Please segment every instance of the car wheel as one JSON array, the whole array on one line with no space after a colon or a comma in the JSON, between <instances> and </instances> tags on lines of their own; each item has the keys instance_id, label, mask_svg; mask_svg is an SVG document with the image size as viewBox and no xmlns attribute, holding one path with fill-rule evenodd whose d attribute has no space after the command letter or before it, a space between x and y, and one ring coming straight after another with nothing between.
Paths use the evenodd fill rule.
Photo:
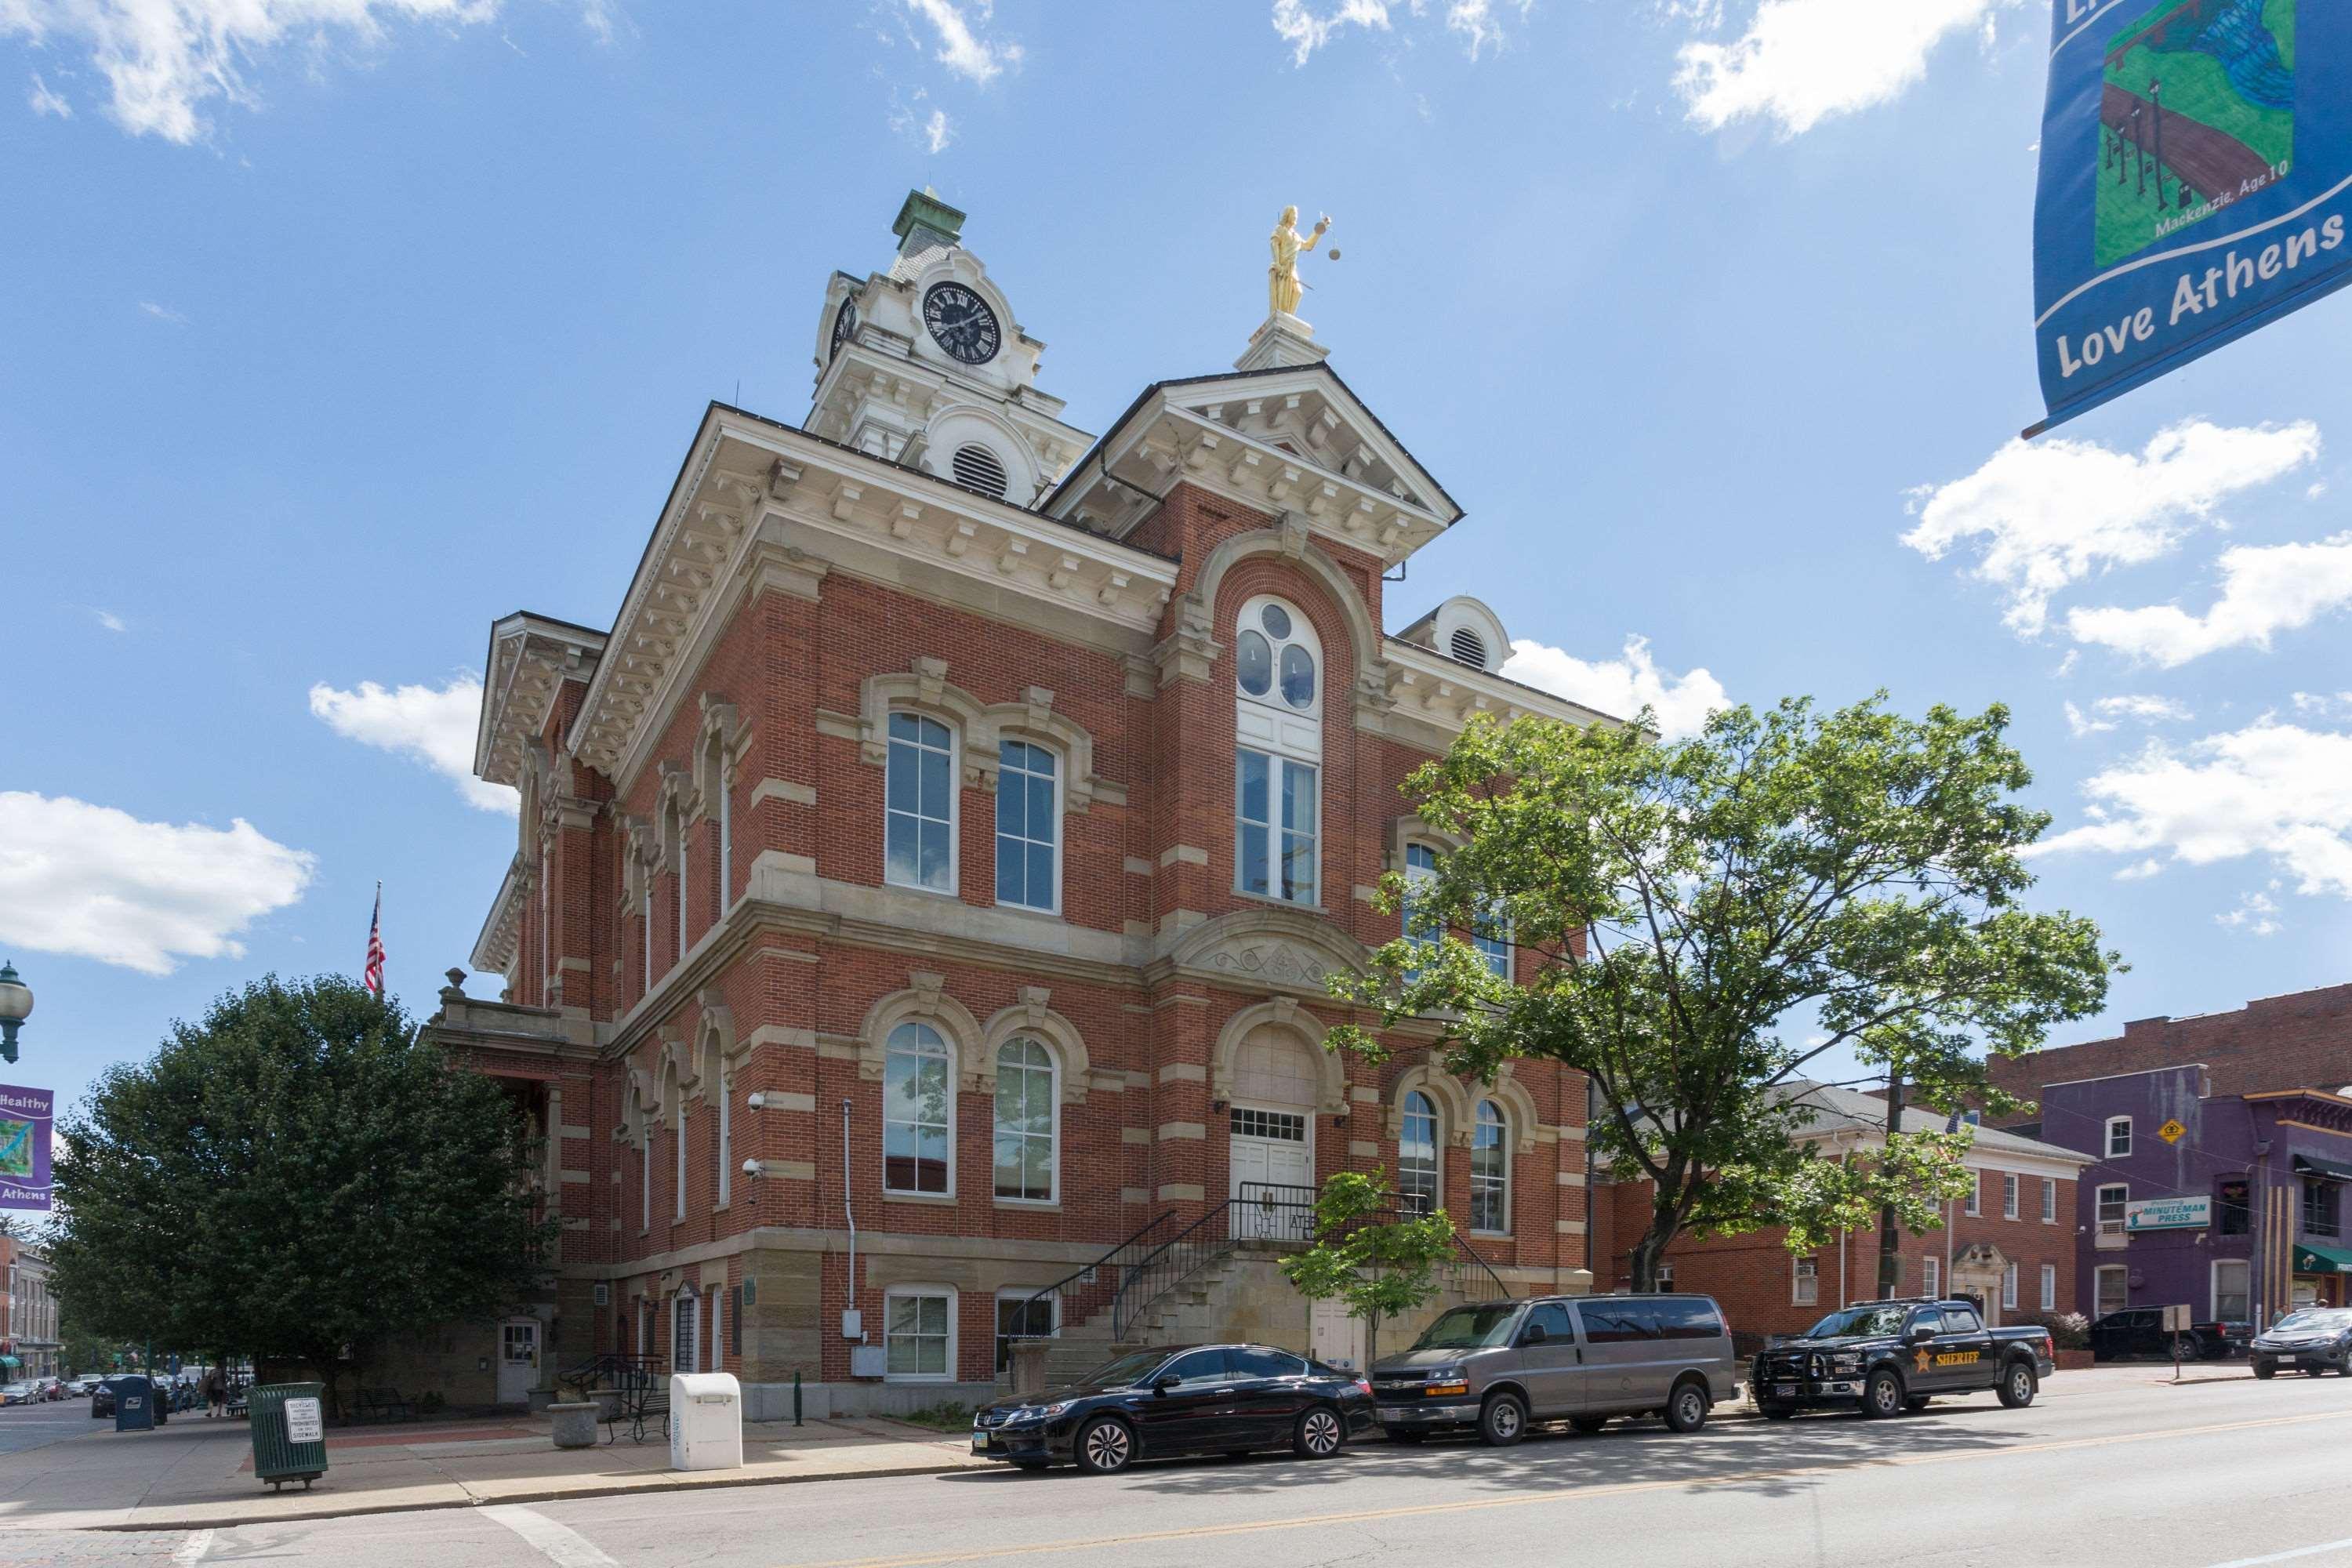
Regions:
<instances>
[{"instance_id":1,"label":"car wheel","mask_svg":"<svg viewBox=\"0 0 2352 1568\"><path fill-rule=\"evenodd\" d=\"M1588 1436L1597 1434L1604 1429L1610 1418L1605 1415L1580 1415L1570 1418L1571 1426L1578 1432Z\"/></svg>"},{"instance_id":2,"label":"car wheel","mask_svg":"<svg viewBox=\"0 0 2352 1568\"><path fill-rule=\"evenodd\" d=\"M1502 1393L1490 1397L1481 1410L1478 1426L1479 1436L1487 1446L1499 1447L1517 1445L1525 1436L1527 1412L1524 1404L1515 1394Z\"/></svg>"},{"instance_id":3,"label":"car wheel","mask_svg":"<svg viewBox=\"0 0 2352 1568\"><path fill-rule=\"evenodd\" d=\"M1765 1419L1771 1421L1787 1421L1792 1419L1798 1412L1794 1406L1778 1404L1765 1404L1759 1406L1759 1412Z\"/></svg>"},{"instance_id":4,"label":"car wheel","mask_svg":"<svg viewBox=\"0 0 2352 1568\"><path fill-rule=\"evenodd\" d=\"M2257 1359L2252 1363L2252 1374L2259 1380L2269 1380L2274 1376L2276 1370L2275 1363L2268 1361Z\"/></svg>"},{"instance_id":5,"label":"car wheel","mask_svg":"<svg viewBox=\"0 0 2352 1568\"><path fill-rule=\"evenodd\" d=\"M2012 1363L2003 1373L1999 1389L2000 1402L2008 1408L2024 1408L2032 1404L2039 1390L2033 1368L2022 1360Z\"/></svg>"},{"instance_id":6,"label":"car wheel","mask_svg":"<svg viewBox=\"0 0 2352 1568\"><path fill-rule=\"evenodd\" d=\"M1706 1388L1696 1380L1686 1380L1675 1387L1664 1413L1664 1421L1669 1430L1680 1434L1695 1433L1704 1427L1708 1415L1709 1402Z\"/></svg>"},{"instance_id":7,"label":"car wheel","mask_svg":"<svg viewBox=\"0 0 2352 1568\"><path fill-rule=\"evenodd\" d=\"M1113 1417L1098 1417L1077 1434L1074 1456L1079 1468L1089 1474L1105 1475L1121 1472L1132 1463L1135 1447L1133 1434L1125 1423Z\"/></svg>"},{"instance_id":8,"label":"car wheel","mask_svg":"<svg viewBox=\"0 0 2352 1568\"><path fill-rule=\"evenodd\" d=\"M1903 1411L1906 1396L1900 1377L1890 1370L1883 1369L1873 1373L1867 1383L1863 1400L1864 1414L1870 1418L1882 1419L1893 1417Z\"/></svg>"},{"instance_id":9,"label":"car wheel","mask_svg":"<svg viewBox=\"0 0 2352 1568\"><path fill-rule=\"evenodd\" d=\"M1339 1415L1328 1407L1318 1406L1303 1413L1293 1428L1292 1449L1299 1457L1318 1459L1330 1458L1344 1446L1346 1435L1344 1424Z\"/></svg>"}]
</instances>

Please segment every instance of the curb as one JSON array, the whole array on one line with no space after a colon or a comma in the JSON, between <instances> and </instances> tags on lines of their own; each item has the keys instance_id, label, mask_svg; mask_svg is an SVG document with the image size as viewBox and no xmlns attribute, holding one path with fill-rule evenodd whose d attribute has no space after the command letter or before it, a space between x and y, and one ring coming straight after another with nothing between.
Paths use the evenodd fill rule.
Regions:
<instances>
[{"instance_id":1,"label":"curb","mask_svg":"<svg viewBox=\"0 0 2352 1568\"><path fill-rule=\"evenodd\" d=\"M961 1474L982 1468L967 1463L887 1469L835 1470L815 1473L668 1481L660 1484L551 1488L443 1502L425 1501L369 1505L355 1501L352 1507L311 1512L257 1512L220 1517L146 1519L65 1528L77 1531L119 1532L180 1531L304 1522L321 1520L423 1511L436 1511L646 1494L800 1484L859 1479ZM0 1540L13 1529L34 1527L0 1527Z\"/></svg>"}]
</instances>

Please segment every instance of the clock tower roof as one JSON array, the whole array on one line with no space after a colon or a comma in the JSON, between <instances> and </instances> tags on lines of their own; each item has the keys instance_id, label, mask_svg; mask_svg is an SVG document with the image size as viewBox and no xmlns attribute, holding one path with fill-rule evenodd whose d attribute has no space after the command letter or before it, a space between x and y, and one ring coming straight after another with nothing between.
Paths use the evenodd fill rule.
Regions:
<instances>
[{"instance_id":1,"label":"clock tower roof","mask_svg":"<svg viewBox=\"0 0 2352 1568\"><path fill-rule=\"evenodd\" d=\"M947 248L960 244L961 226L968 215L940 200L929 186L921 190L909 192L890 230L900 240L899 254L904 258L928 250Z\"/></svg>"}]
</instances>

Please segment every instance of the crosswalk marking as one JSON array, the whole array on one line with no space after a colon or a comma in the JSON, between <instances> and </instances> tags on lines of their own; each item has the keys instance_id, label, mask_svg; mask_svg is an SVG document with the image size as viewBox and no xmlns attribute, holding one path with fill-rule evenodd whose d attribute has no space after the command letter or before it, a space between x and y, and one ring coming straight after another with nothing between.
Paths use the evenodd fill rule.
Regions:
<instances>
[{"instance_id":1,"label":"crosswalk marking","mask_svg":"<svg viewBox=\"0 0 2352 1568\"><path fill-rule=\"evenodd\" d=\"M513 1531L560 1568L618 1568L614 1560L575 1531L528 1508L516 1505L498 1505L481 1510L484 1514Z\"/></svg>"},{"instance_id":2,"label":"crosswalk marking","mask_svg":"<svg viewBox=\"0 0 2352 1568\"><path fill-rule=\"evenodd\" d=\"M209 1552L215 1541L215 1531L210 1528L194 1531L173 1552L172 1560L175 1568L193 1568L203 1561Z\"/></svg>"}]
</instances>

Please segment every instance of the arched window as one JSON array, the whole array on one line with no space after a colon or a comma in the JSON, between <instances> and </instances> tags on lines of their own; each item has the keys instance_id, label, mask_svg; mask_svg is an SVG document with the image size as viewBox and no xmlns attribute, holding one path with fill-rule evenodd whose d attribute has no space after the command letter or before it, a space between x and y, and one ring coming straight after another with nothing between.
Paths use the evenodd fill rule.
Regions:
<instances>
[{"instance_id":1,"label":"arched window","mask_svg":"<svg viewBox=\"0 0 2352 1568\"><path fill-rule=\"evenodd\" d=\"M927 1025L908 1021L893 1028L887 1044L884 1081L884 1184L886 1192L932 1194L950 1194L953 1132L952 1077L947 1045L938 1032Z\"/></svg>"},{"instance_id":2,"label":"arched window","mask_svg":"<svg viewBox=\"0 0 2352 1568\"><path fill-rule=\"evenodd\" d=\"M1058 849L1059 796L1058 761L1054 752L1031 742L1008 739L1002 741L997 805L996 892L999 903L1051 913L1058 910Z\"/></svg>"},{"instance_id":3,"label":"arched window","mask_svg":"<svg viewBox=\"0 0 2352 1568\"><path fill-rule=\"evenodd\" d=\"M1055 1065L1051 1052L1043 1043L1025 1037L1014 1037L1000 1047L997 1058L994 1133L994 1195L1001 1200L1048 1203L1056 1199Z\"/></svg>"},{"instance_id":4,"label":"arched window","mask_svg":"<svg viewBox=\"0 0 2352 1568\"><path fill-rule=\"evenodd\" d=\"M730 904L731 860L731 792L726 752L719 738L714 736L709 745L707 772L709 786L716 794L717 850L714 870L714 921L723 921Z\"/></svg>"},{"instance_id":5,"label":"arched window","mask_svg":"<svg viewBox=\"0 0 2352 1568\"><path fill-rule=\"evenodd\" d=\"M1510 1147L1507 1122L1501 1109L1492 1100L1481 1100L1475 1109L1471 1156L1470 1226L1471 1231L1500 1234L1508 1232L1509 1163Z\"/></svg>"},{"instance_id":6,"label":"arched window","mask_svg":"<svg viewBox=\"0 0 2352 1568\"><path fill-rule=\"evenodd\" d=\"M1237 767L1235 886L1243 892L1307 905L1318 903L1322 685L1320 646L1307 619L1282 601L1261 597L1244 603L1235 626Z\"/></svg>"},{"instance_id":7,"label":"arched window","mask_svg":"<svg viewBox=\"0 0 2352 1568\"><path fill-rule=\"evenodd\" d=\"M1408 1093L1403 1100L1398 1157L1399 1188L1412 1208L1423 1215L1433 1211L1442 1204L1438 1124L1434 1105L1427 1095L1416 1090Z\"/></svg>"},{"instance_id":8,"label":"arched window","mask_svg":"<svg viewBox=\"0 0 2352 1568\"><path fill-rule=\"evenodd\" d=\"M676 962L682 962L688 946L688 828L681 810L673 802L668 813L671 842L674 853L674 893L676 904Z\"/></svg>"},{"instance_id":9,"label":"arched window","mask_svg":"<svg viewBox=\"0 0 2352 1568\"><path fill-rule=\"evenodd\" d=\"M722 1070L719 1086L717 1134L715 1141L715 1202L722 1207L730 1204L731 1194L731 1103L732 1094L731 1073Z\"/></svg>"},{"instance_id":10,"label":"arched window","mask_svg":"<svg viewBox=\"0 0 2352 1568\"><path fill-rule=\"evenodd\" d=\"M923 715L894 711L889 715L886 787L886 880L891 884L951 893L956 889L954 736L946 724Z\"/></svg>"},{"instance_id":11,"label":"arched window","mask_svg":"<svg viewBox=\"0 0 2352 1568\"><path fill-rule=\"evenodd\" d=\"M687 1109L683 1092L681 1089L673 1091L677 1094L674 1140L674 1222L683 1222L687 1216L688 1164Z\"/></svg>"},{"instance_id":12,"label":"arched window","mask_svg":"<svg viewBox=\"0 0 2352 1568\"><path fill-rule=\"evenodd\" d=\"M1410 842L1405 846L1404 858L1405 899L1401 912L1402 935L1415 947L1434 953L1442 936L1439 931L1416 929L1415 898L1421 888L1434 881L1437 874L1437 856L1434 848L1426 843Z\"/></svg>"},{"instance_id":13,"label":"arched window","mask_svg":"<svg viewBox=\"0 0 2352 1568\"><path fill-rule=\"evenodd\" d=\"M649 1114L639 1133L639 1145L641 1177L641 1208L640 1227L641 1233L650 1230L652 1186L653 1142L652 1135L653 1121Z\"/></svg>"}]
</instances>

